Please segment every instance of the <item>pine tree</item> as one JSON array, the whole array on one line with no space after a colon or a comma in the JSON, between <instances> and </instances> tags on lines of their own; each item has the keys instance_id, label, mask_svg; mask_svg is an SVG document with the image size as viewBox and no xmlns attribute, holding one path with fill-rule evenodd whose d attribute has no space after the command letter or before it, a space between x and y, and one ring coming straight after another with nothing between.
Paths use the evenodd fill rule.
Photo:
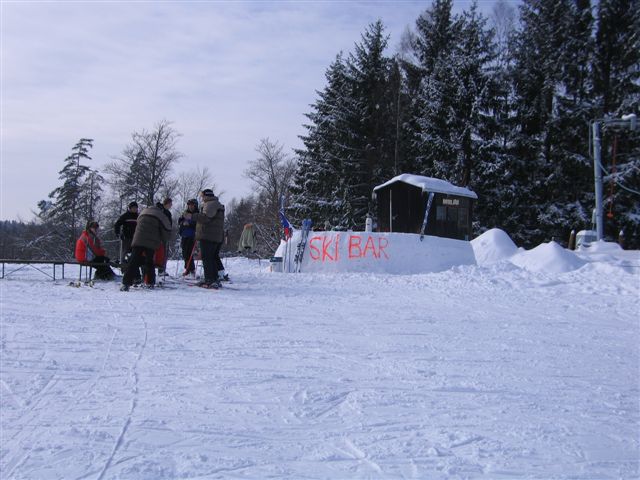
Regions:
<instances>
[{"instance_id":1,"label":"pine tree","mask_svg":"<svg viewBox=\"0 0 640 480\"><path fill-rule=\"evenodd\" d=\"M92 160L88 153L93 145L93 139L81 138L72 149L73 153L65 159L63 168L59 173L59 179L63 181L62 185L53 190L49 195L51 202L42 201L38 204L41 210L41 217L62 229L61 235L69 241L71 246L75 245L75 241L78 235L83 220L89 220L85 217L90 213L86 209L86 204L78 199L84 194L83 189L85 179L91 170L87 165L83 165L81 161Z\"/></svg>"},{"instance_id":2,"label":"pine tree","mask_svg":"<svg viewBox=\"0 0 640 480\"><path fill-rule=\"evenodd\" d=\"M513 66L512 53L513 39L516 26L517 13L515 8L503 0L495 3L491 17L491 29L494 35L495 60L490 63L491 73L484 99L486 114L478 136L485 141L474 166L473 190L478 194L479 199L474 208L475 228L476 233L481 233L487 229L498 227L510 232L518 231L519 221L516 213L510 208L519 202L514 175L519 159L513 154L514 124L515 113L514 108L514 88L509 76Z\"/></svg>"},{"instance_id":3,"label":"pine tree","mask_svg":"<svg viewBox=\"0 0 640 480\"><path fill-rule=\"evenodd\" d=\"M344 194L343 162L348 161L352 153L349 143L356 113L351 96L351 83L347 74L347 66L340 53L325 73L327 84L324 90L318 93L318 99L312 106L312 112L305 115L309 121L305 126L307 134L301 137L305 148L296 151L298 162L291 190L291 212L294 223L300 224L304 218L312 218L315 223L329 221L331 225L340 227L344 224L345 199Z\"/></svg>"},{"instance_id":4,"label":"pine tree","mask_svg":"<svg viewBox=\"0 0 640 480\"><path fill-rule=\"evenodd\" d=\"M410 148L413 158L413 172L431 176L442 175L434 166L435 159L448 158L454 154L445 137L448 131L449 109L446 102L450 93L447 78L452 72L448 59L454 47L456 32L455 20L452 16L452 0L437 0L416 20L416 30L413 42L413 52L417 62L413 70L408 70L408 74L414 74L412 97L410 109L414 118L406 124ZM441 178L449 179L448 175Z\"/></svg>"},{"instance_id":5,"label":"pine tree","mask_svg":"<svg viewBox=\"0 0 640 480\"><path fill-rule=\"evenodd\" d=\"M479 14L475 4L464 15L451 17L450 12L443 10L451 2L441 2L433 12L436 32L441 46L440 50L429 49L425 51L437 54L435 58L428 58L424 52L416 55L423 60L424 75L418 99L420 105L418 123L420 130L415 138L421 152L418 162L423 173L466 186L472 184L472 172L489 140L481 136L488 131L485 124L490 121L489 98L494 74L492 70L495 56L492 41L492 32L486 28L486 19Z\"/></svg>"},{"instance_id":6,"label":"pine tree","mask_svg":"<svg viewBox=\"0 0 640 480\"><path fill-rule=\"evenodd\" d=\"M586 36L574 37L576 22L581 15L570 0L526 0L521 6L521 28L515 40L513 78L516 96L517 134L514 139L513 153L516 163L511 166L515 183L521 195L518 203L514 205L514 215L519 217L521 227L513 236L528 245L537 244L555 237L564 238L575 223L582 221L585 213L580 203L582 179L589 172L585 161L575 155L579 148L573 134L570 141L565 141L568 125L582 120L576 114L577 110L585 108L578 96L586 88L577 80L581 71L571 69L574 52L580 47L588 53L588 46L578 43L587 40ZM566 175L572 171L574 176L567 181ZM571 96L577 100L566 102Z\"/></svg>"},{"instance_id":7,"label":"pine tree","mask_svg":"<svg viewBox=\"0 0 640 480\"><path fill-rule=\"evenodd\" d=\"M307 135L302 137L305 148L298 151L298 166L292 191L292 207L294 220L310 217L317 224L327 221L336 229L363 228L367 212L371 211L371 196L373 187L388 177L396 167L398 145L396 139L398 129L398 70L394 74L393 61L384 55L388 40L381 21L377 21L367 28L346 61L340 54L326 72L327 84L308 115Z\"/></svg>"},{"instance_id":8,"label":"pine tree","mask_svg":"<svg viewBox=\"0 0 640 480\"><path fill-rule=\"evenodd\" d=\"M349 199L349 215L345 226L349 228L363 228L367 212L371 213L371 195L374 187L385 179L393 169L395 143L393 139L394 126L394 97L389 87L392 62L385 55L388 39L384 32L384 27L381 20L369 25L362 36L361 42L356 44L354 53L350 55L348 63L349 76L353 86L352 95L357 113L357 121L350 144L353 154L342 164L343 176L345 182L344 197Z\"/></svg>"},{"instance_id":9,"label":"pine tree","mask_svg":"<svg viewBox=\"0 0 640 480\"><path fill-rule=\"evenodd\" d=\"M588 125L594 114L594 105L592 95L593 87L590 79L589 70L593 56L592 32L593 22L589 0L579 0L570 5L567 29L568 33L562 44L559 59L560 73L554 97L554 108L551 121L549 122L552 141L550 163L545 184L547 196L542 198L541 205L545 206L540 215L540 223L546 234L547 239L552 238L567 240L572 229L589 225L591 207L593 203L593 168L589 158Z\"/></svg>"},{"instance_id":10,"label":"pine tree","mask_svg":"<svg viewBox=\"0 0 640 480\"><path fill-rule=\"evenodd\" d=\"M640 2L636 0L602 0L597 4L597 21L595 39L595 58L593 71L595 95L597 99L597 114L593 118L617 118L632 113L640 116ZM605 189L605 205L612 218L605 217L605 235L615 238L619 231L623 230L629 247L637 248L640 244L640 126L633 132L627 130L617 132L605 129L603 133L603 160L609 173L604 177ZM612 164L614 148L614 141L617 137L615 170Z\"/></svg>"}]
</instances>

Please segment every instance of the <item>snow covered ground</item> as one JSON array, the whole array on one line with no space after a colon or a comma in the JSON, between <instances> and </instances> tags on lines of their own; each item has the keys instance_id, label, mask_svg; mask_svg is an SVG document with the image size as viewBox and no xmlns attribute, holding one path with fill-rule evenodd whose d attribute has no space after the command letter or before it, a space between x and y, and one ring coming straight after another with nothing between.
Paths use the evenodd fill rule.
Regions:
<instances>
[{"instance_id":1,"label":"snow covered ground","mask_svg":"<svg viewBox=\"0 0 640 480\"><path fill-rule=\"evenodd\" d=\"M639 477L640 435L640 252L622 251L607 243L573 254L550 242L528 252L517 249L502 231L490 231L472 242L478 265L457 267L439 273L404 275L355 273L329 274L270 274L267 261L228 259L227 269L235 281L231 288L213 292L180 284L167 290L119 292L116 282L72 289L63 281L54 282L35 271L26 269L1 280L1 372L0 470L2 479L369 478L480 479L630 479Z\"/></svg>"}]
</instances>

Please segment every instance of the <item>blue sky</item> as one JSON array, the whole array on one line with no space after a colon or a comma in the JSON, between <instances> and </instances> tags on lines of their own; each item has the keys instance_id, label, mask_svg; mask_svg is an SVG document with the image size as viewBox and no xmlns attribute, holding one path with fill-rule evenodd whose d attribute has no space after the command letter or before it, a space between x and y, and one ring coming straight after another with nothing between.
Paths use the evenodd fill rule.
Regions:
<instances>
[{"instance_id":1,"label":"blue sky","mask_svg":"<svg viewBox=\"0 0 640 480\"><path fill-rule=\"evenodd\" d=\"M58 173L76 141L83 137L94 138L91 166L99 169L122 151L134 131L149 130L161 119L169 120L181 135L177 149L185 155L175 169L176 173L208 166L218 188L224 191L223 202L250 194L252 185L242 176L248 162L256 157L255 148L261 138L267 137L284 145L287 151L302 146L298 136L304 133L303 122L325 80L324 73L339 51L350 52L367 25L381 18L390 36L389 55L395 52L404 28L413 26L419 14L431 3L422 1L324 2L187 2L10 2L1 0L1 110L2 144L0 153L2 185L0 219L30 220L38 202L59 185ZM490 11L493 1L479 2L481 10ZM456 11L469 7L469 2L457 1Z\"/></svg>"}]
</instances>

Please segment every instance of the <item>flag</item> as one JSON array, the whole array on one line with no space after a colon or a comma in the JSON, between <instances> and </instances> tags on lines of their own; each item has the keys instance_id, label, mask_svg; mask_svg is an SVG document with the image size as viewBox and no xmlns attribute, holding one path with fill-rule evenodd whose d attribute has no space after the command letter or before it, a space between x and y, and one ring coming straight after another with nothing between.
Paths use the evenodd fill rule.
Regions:
<instances>
[{"instance_id":1,"label":"flag","mask_svg":"<svg viewBox=\"0 0 640 480\"><path fill-rule=\"evenodd\" d=\"M282 208L279 212L280 220L283 228L284 236L285 240L287 240L291 237L292 233L292 227L290 223L286 217Z\"/></svg>"},{"instance_id":2,"label":"flag","mask_svg":"<svg viewBox=\"0 0 640 480\"><path fill-rule=\"evenodd\" d=\"M280 220L283 228L284 238L286 241L292 236L293 230L292 226L288 220L285 215L284 206L285 198L283 194L280 198L280 208L279 212Z\"/></svg>"}]
</instances>

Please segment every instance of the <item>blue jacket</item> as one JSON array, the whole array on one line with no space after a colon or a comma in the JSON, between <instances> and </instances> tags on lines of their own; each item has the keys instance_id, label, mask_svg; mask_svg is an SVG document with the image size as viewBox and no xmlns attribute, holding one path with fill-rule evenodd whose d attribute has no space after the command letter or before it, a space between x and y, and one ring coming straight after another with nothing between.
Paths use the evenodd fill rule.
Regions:
<instances>
[{"instance_id":1,"label":"blue jacket","mask_svg":"<svg viewBox=\"0 0 640 480\"><path fill-rule=\"evenodd\" d=\"M178 219L179 229L179 233L182 238L195 238L196 221L192 219L190 220L186 220L184 214Z\"/></svg>"}]
</instances>

